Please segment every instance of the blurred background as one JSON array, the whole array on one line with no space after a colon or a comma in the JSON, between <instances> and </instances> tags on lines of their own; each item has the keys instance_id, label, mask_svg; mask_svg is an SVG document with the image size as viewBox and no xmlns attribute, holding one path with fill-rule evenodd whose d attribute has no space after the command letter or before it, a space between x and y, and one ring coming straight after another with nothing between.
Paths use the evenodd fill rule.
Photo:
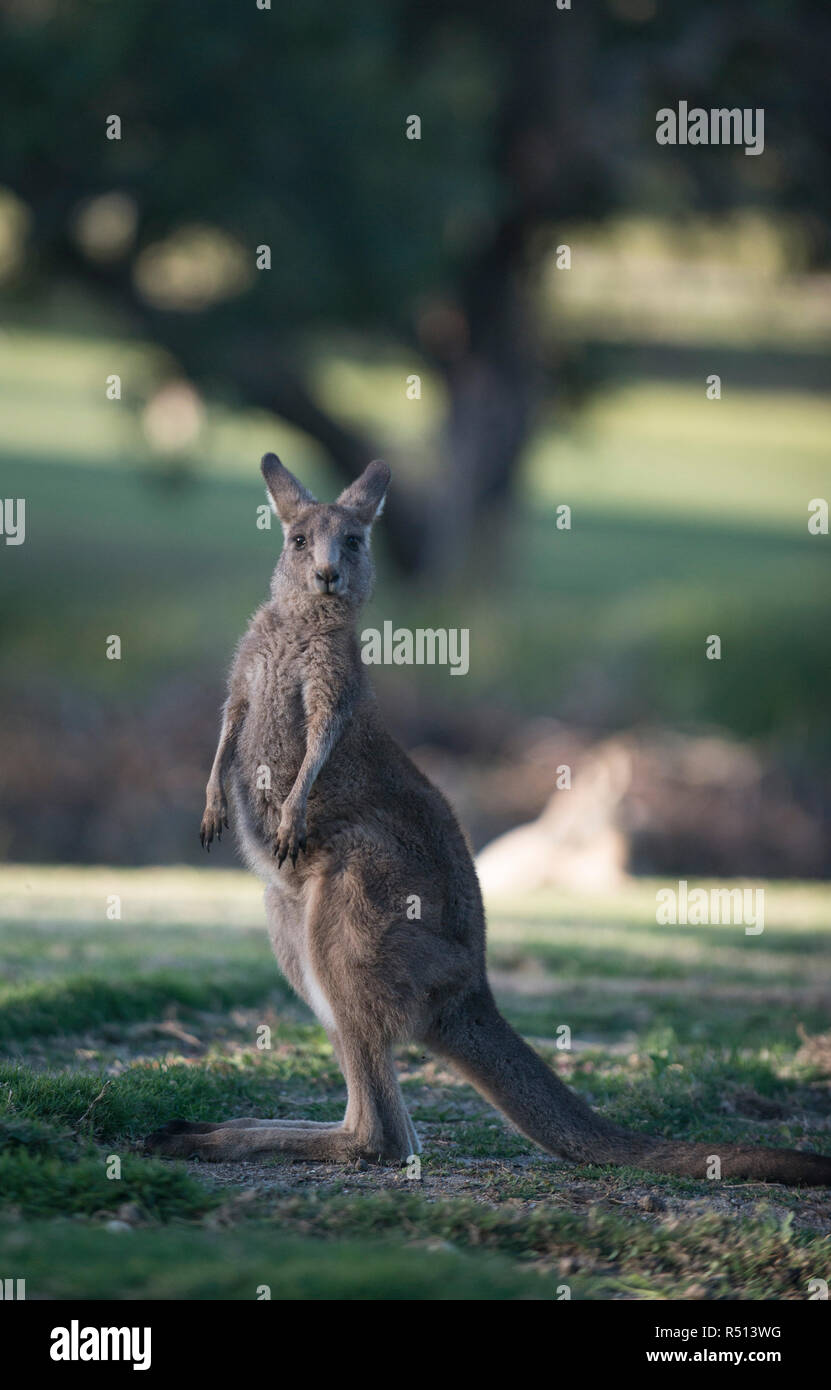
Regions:
<instances>
[{"instance_id":1,"label":"blurred background","mask_svg":"<svg viewBox=\"0 0 831 1390\"><path fill-rule=\"evenodd\" d=\"M375 679L388 724L454 801L476 847L545 811L563 764L590 790L548 842L601 846L584 871L595 888L624 873L827 877L831 868L831 736L828 719L829 539L808 533L808 502L829 492L831 302L831 110L827 77L831 14L821 3L601 0L560 11L551 0L523 0L512 9L484 0L302 0L270 10L182 0L3 0L0 51L0 466L3 497L26 499L26 543L0 547L3 666L0 682L0 857L12 861L137 864L198 862L198 828L231 649L266 591L280 532L257 528L260 454L273 449L323 499L380 454L393 466L392 498L376 537L380 582L365 625L469 627L472 665L464 680L436 668L376 668ZM656 145L656 110L689 105L765 108L765 150ZM705 659L708 635L721 635L722 661ZM121 661L106 659L111 634L122 638ZM710 375L721 376L722 399L707 399Z\"/></svg>"}]
</instances>

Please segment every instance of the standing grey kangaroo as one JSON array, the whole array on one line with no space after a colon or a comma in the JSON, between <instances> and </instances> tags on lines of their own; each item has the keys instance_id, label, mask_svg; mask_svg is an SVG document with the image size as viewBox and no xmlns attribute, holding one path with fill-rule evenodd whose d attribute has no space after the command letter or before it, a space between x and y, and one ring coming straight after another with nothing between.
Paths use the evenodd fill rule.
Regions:
<instances>
[{"instance_id":1,"label":"standing grey kangaroo","mask_svg":"<svg viewBox=\"0 0 831 1390\"><path fill-rule=\"evenodd\" d=\"M285 539L267 602L256 612L236 653L200 832L206 848L228 825L226 786L245 858L264 881L269 934L282 972L324 1026L347 1082L348 1100L342 1123L242 1118L216 1123L171 1122L145 1140L148 1152L207 1160L233 1160L280 1154L310 1161L403 1161L421 1148L398 1082L393 1049L413 1040L445 1058L525 1135L552 1154L580 1163L625 1164L667 1173L705 1177L712 1154L720 1157L722 1176L800 1183L831 1183L831 1158L795 1151L672 1141L626 1130L591 1110L508 1025L497 1009L486 977L484 913L477 877L465 840L448 804L384 729L359 651L356 618L373 585L370 528L382 509L390 474L384 462L373 462L331 505L319 504L272 453L261 466ZM420 902L420 919L407 916L414 894Z\"/></svg>"}]
</instances>

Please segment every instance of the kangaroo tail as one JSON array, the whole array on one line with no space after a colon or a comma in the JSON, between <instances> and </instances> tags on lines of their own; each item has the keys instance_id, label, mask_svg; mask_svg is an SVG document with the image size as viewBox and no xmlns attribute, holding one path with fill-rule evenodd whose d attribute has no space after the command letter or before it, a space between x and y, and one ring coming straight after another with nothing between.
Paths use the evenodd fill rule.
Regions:
<instances>
[{"instance_id":1,"label":"kangaroo tail","mask_svg":"<svg viewBox=\"0 0 831 1390\"><path fill-rule=\"evenodd\" d=\"M795 1184L831 1185L831 1157L793 1150L665 1140L621 1128L596 1113L562 1082L501 1016L488 989L468 998L466 1006L438 1019L424 1041L434 1050L449 1059L464 1076L524 1134L551 1154L580 1163L629 1165L657 1172L700 1178L713 1176L713 1158L720 1160L719 1177Z\"/></svg>"}]
</instances>

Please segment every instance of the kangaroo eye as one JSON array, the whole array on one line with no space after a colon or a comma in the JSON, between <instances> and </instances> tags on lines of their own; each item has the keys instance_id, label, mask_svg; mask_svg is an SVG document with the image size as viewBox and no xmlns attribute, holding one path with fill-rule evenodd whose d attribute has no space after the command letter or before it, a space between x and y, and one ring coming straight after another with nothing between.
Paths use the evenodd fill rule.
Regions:
<instances>
[{"instance_id":1,"label":"kangaroo eye","mask_svg":"<svg viewBox=\"0 0 831 1390\"><path fill-rule=\"evenodd\" d=\"M293 544L297 550L304 549L306 542L305 535L299 534L291 538Z\"/></svg>"},{"instance_id":2,"label":"kangaroo eye","mask_svg":"<svg viewBox=\"0 0 831 1390\"><path fill-rule=\"evenodd\" d=\"M360 547L360 538L355 536L348 536L345 543L348 549L352 551L357 551Z\"/></svg>"}]
</instances>

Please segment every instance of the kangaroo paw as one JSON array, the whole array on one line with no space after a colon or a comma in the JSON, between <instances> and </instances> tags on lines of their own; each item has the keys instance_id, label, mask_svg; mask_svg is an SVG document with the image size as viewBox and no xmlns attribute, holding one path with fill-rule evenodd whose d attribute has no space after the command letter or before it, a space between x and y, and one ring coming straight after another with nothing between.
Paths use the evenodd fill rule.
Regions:
<instances>
[{"instance_id":1,"label":"kangaroo paw","mask_svg":"<svg viewBox=\"0 0 831 1390\"><path fill-rule=\"evenodd\" d=\"M223 827L228 829L227 807L224 796L208 799L200 828L200 840L203 847L210 853L210 846L215 837L220 843Z\"/></svg>"},{"instance_id":2,"label":"kangaroo paw","mask_svg":"<svg viewBox=\"0 0 831 1390\"><path fill-rule=\"evenodd\" d=\"M281 868L286 858L290 858L293 866L296 866L299 853L307 851L307 841L305 819L301 816L284 816L278 830L273 849L273 853L277 860L278 868Z\"/></svg>"}]
</instances>

